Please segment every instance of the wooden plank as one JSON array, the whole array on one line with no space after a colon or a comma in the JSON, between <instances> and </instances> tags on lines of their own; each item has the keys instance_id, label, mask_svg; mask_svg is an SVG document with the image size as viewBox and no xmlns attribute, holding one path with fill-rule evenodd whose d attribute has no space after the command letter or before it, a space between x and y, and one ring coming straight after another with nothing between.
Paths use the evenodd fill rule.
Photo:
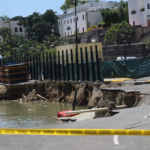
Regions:
<instances>
[{"instance_id":1,"label":"wooden plank","mask_svg":"<svg viewBox=\"0 0 150 150\"><path fill-rule=\"evenodd\" d=\"M72 114L73 113L78 114L88 112L97 112L108 111L108 107L105 107L103 108L88 109L75 111L66 112L66 114ZM116 106L117 109L121 109L126 108L128 107L125 105L119 105L121 106Z\"/></svg>"}]
</instances>

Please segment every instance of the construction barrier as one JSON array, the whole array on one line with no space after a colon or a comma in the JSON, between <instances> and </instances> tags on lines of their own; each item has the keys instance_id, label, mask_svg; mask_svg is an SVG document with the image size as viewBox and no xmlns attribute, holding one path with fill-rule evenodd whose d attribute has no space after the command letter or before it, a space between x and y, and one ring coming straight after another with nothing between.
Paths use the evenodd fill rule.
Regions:
<instances>
[{"instance_id":1,"label":"construction barrier","mask_svg":"<svg viewBox=\"0 0 150 150\"><path fill-rule=\"evenodd\" d=\"M58 135L65 136L93 136L91 135L98 136L103 136L101 135L108 136L116 135L131 136L150 136L150 130L126 130L120 129L122 130L114 129L0 129L0 134L2 135L7 134L24 135L51 135L60 136Z\"/></svg>"}]
</instances>

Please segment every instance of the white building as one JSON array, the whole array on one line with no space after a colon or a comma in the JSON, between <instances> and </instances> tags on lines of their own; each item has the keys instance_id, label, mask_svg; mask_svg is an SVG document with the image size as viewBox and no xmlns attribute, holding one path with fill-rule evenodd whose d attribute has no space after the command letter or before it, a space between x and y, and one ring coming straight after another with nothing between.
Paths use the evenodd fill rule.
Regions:
<instances>
[{"instance_id":1,"label":"white building","mask_svg":"<svg viewBox=\"0 0 150 150\"><path fill-rule=\"evenodd\" d=\"M128 0L129 8L129 23L132 25L140 25L144 27L150 26L150 0Z\"/></svg>"},{"instance_id":2,"label":"white building","mask_svg":"<svg viewBox=\"0 0 150 150\"><path fill-rule=\"evenodd\" d=\"M25 29L21 26L20 26L16 24L20 21L10 21L10 27L12 34L20 35L25 36ZM9 29L9 22L4 21L0 21L0 29L4 27ZM0 42L4 41L3 40L1 36L0 37Z\"/></svg>"},{"instance_id":3,"label":"white building","mask_svg":"<svg viewBox=\"0 0 150 150\"><path fill-rule=\"evenodd\" d=\"M100 1L102 2L91 2L77 6L77 15L78 19L77 24L78 33L82 33L86 31L87 29L93 25L98 25L96 24L103 21L101 14L101 10L105 8L116 8L116 6L117 2L109 1L111 2ZM58 16L58 29L61 37L74 34L75 32L75 8L69 8L71 9L67 9L64 15Z\"/></svg>"}]
</instances>

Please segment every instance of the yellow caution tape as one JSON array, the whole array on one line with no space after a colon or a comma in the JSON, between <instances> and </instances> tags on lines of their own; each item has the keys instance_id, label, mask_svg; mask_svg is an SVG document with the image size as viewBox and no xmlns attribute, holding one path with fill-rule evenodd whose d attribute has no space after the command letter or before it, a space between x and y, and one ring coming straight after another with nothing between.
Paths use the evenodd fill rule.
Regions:
<instances>
[{"instance_id":1,"label":"yellow caution tape","mask_svg":"<svg viewBox=\"0 0 150 150\"><path fill-rule=\"evenodd\" d=\"M8 134L25 135L55 135L72 136L84 136L95 135L99 136L104 135L118 135L135 136L150 136L150 130L126 130L110 129L0 129L0 134Z\"/></svg>"}]
</instances>

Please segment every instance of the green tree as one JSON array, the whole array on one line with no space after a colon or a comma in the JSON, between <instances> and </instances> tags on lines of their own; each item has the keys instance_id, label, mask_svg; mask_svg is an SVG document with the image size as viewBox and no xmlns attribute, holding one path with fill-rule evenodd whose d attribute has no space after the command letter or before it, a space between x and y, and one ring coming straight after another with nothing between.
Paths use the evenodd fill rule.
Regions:
<instances>
[{"instance_id":1,"label":"green tree","mask_svg":"<svg viewBox=\"0 0 150 150\"><path fill-rule=\"evenodd\" d=\"M124 22L115 24L115 26L112 26L106 33L105 38L104 36L104 41L106 45L119 45L121 43L121 39L128 40L128 36L131 36L134 31L134 28L129 25L125 20Z\"/></svg>"},{"instance_id":2,"label":"green tree","mask_svg":"<svg viewBox=\"0 0 150 150\"><path fill-rule=\"evenodd\" d=\"M21 16L16 16L10 19L12 21L18 21L24 17Z\"/></svg>"},{"instance_id":3,"label":"green tree","mask_svg":"<svg viewBox=\"0 0 150 150\"><path fill-rule=\"evenodd\" d=\"M55 25L57 21L57 17L53 11L51 10L47 10L43 15L36 12L35 12L31 15L30 15L27 17L23 17L19 19L19 21L18 25L23 26L25 29L27 36L28 39L37 41L42 43L42 42L46 36L50 36L52 33L56 34Z\"/></svg>"},{"instance_id":4,"label":"green tree","mask_svg":"<svg viewBox=\"0 0 150 150\"><path fill-rule=\"evenodd\" d=\"M4 27L0 29L0 37L1 35L4 39L9 33L9 29Z\"/></svg>"},{"instance_id":5,"label":"green tree","mask_svg":"<svg viewBox=\"0 0 150 150\"><path fill-rule=\"evenodd\" d=\"M116 23L120 22L120 19L118 11L115 9L107 9L109 8L102 10L101 14L102 14L104 22L106 22L108 24L112 23Z\"/></svg>"},{"instance_id":6,"label":"green tree","mask_svg":"<svg viewBox=\"0 0 150 150\"><path fill-rule=\"evenodd\" d=\"M5 16L2 16L0 17L0 21L9 21L10 19L6 14Z\"/></svg>"},{"instance_id":7,"label":"green tree","mask_svg":"<svg viewBox=\"0 0 150 150\"><path fill-rule=\"evenodd\" d=\"M117 9L112 9L106 8L108 9L103 9L101 12L104 22L109 23L120 23L124 21L128 22L129 21L128 14L128 4L127 0L125 3L123 0L121 0L120 3L117 4L118 9L117 7Z\"/></svg>"}]
</instances>

